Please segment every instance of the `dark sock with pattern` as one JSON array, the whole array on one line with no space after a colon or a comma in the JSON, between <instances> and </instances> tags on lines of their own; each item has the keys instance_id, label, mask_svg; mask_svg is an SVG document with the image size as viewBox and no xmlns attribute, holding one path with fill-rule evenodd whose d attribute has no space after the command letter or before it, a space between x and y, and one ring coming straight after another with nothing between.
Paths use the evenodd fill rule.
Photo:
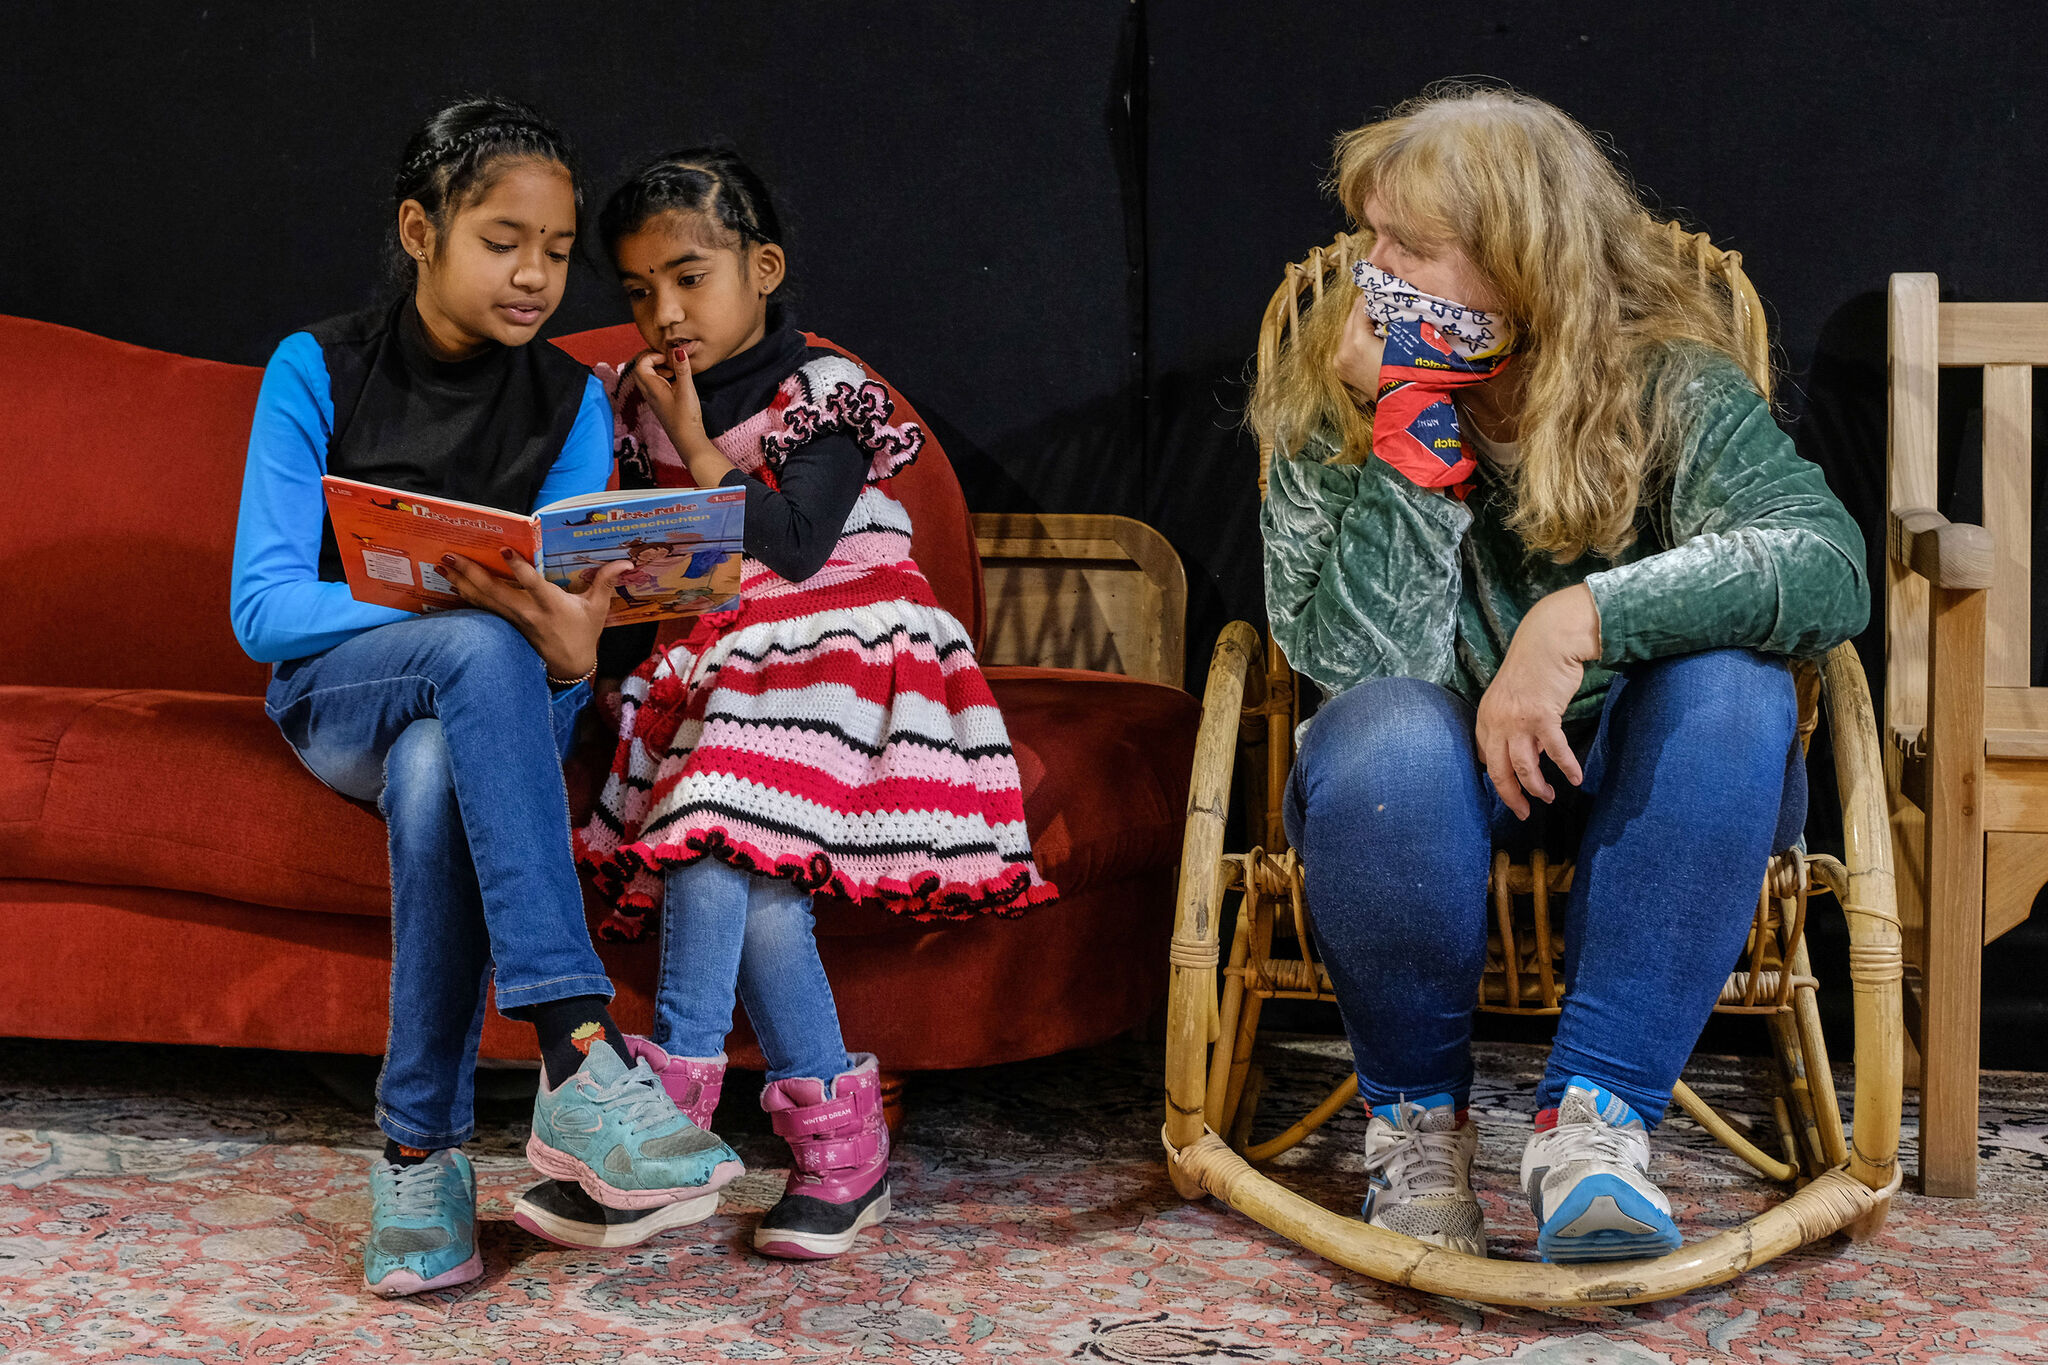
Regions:
<instances>
[{"instance_id":1,"label":"dark sock with pattern","mask_svg":"<svg viewBox=\"0 0 2048 1365\"><path fill-rule=\"evenodd\" d=\"M403 1167L417 1165L429 1158L435 1149L420 1148L403 1145L392 1139L387 1138L384 1149L383 1158L387 1163Z\"/></svg>"},{"instance_id":2,"label":"dark sock with pattern","mask_svg":"<svg viewBox=\"0 0 2048 1365\"><path fill-rule=\"evenodd\" d=\"M543 1056L547 1084L557 1087L580 1068L592 1042L601 1037L610 1043L630 1066L631 1058L623 1036L609 1014L606 1000L600 996L580 996L518 1008L506 1013L534 1024Z\"/></svg>"}]
</instances>

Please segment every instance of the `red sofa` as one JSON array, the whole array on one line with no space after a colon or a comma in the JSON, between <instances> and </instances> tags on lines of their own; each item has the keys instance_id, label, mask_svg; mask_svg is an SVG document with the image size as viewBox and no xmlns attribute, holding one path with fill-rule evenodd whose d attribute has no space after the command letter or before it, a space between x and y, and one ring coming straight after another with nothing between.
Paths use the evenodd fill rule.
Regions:
<instances>
[{"instance_id":1,"label":"red sofa","mask_svg":"<svg viewBox=\"0 0 2048 1365\"><path fill-rule=\"evenodd\" d=\"M0 1035L193 1043L376 1054L385 1043L389 942L385 830L373 814L325 789L305 772L261 711L267 669L242 655L228 628L227 591L240 479L259 370L144 350L52 324L0 317L0 844ZM1143 1020L1163 995L1174 882L1198 704L1181 689L1073 669L990 669L1016 748L1038 860L1065 898L1019 919L926 927L840 904L821 913L821 938L851 1047L875 1052L892 1071L958 1067L1038 1056L1105 1039ZM898 482L917 524L916 555L944 604L979 637L984 623L980 569L963 494L944 460L925 458ZM647 1026L655 961L652 942L602 946L626 1028ZM621 359L639 346L630 327L566 339L580 359ZM493 1015L483 1037L488 1056L531 1057L531 1032ZM572 801L587 810L605 755L583 752L569 765ZM740 1038L735 1059L759 1064L750 1040Z\"/></svg>"}]
</instances>

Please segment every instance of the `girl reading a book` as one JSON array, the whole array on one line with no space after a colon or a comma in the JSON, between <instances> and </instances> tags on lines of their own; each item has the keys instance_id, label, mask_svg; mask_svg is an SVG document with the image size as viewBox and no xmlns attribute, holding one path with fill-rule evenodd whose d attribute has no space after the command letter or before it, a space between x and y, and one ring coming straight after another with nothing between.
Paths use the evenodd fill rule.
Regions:
<instances>
[{"instance_id":1,"label":"girl reading a book","mask_svg":"<svg viewBox=\"0 0 2048 1365\"><path fill-rule=\"evenodd\" d=\"M611 197L598 222L648 350L612 379L624 437L663 483L746 488L742 603L663 643L623 686L620 745L599 808L578 839L583 856L619 907L606 932L637 937L645 913L661 899L660 972L653 1045L632 1040L699 1124L708 1124L719 1094L736 990L770 1067L761 1103L793 1154L786 1192L755 1229L754 1246L771 1256L833 1257L889 1212L888 1151L876 1057L847 1050L813 931L813 896L827 894L925 920L1019 913L1056 895L1034 865L1008 736L964 628L941 607L911 557L909 519L890 481L921 454L944 459L930 433L883 380L838 347L795 330L776 298L788 272L783 233L767 188L732 152L702 148L656 158ZM562 1183L531 1189L514 1211L526 1227L571 1245L627 1245L700 1215L694 1207L614 1214Z\"/></svg>"},{"instance_id":2,"label":"girl reading a book","mask_svg":"<svg viewBox=\"0 0 2048 1365\"><path fill-rule=\"evenodd\" d=\"M376 1114L388 1143L371 1167L372 1230L364 1255L365 1282L379 1294L408 1294L477 1278L474 1172L458 1148L473 1130L472 1080L490 981L502 1012L534 1024L544 1060L528 1152L537 1167L618 1206L670 1206L739 1172L731 1151L680 1114L647 1064L632 1057L607 1010L612 988L587 935L560 760L589 688L616 570L604 572L581 595L561 591L514 557L488 568L452 556L437 566L472 607L421 616L353 600L320 490L323 473L520 512L605 487L612 462L611 414L598 381L555 347L530 344L563 295L580 200L563 136L528 107L485 97L455 102L430 117L409 142L394 188L396 243L408 286L391 306L326 321L286 337L267 366L254 417L236 540L230 612L238 638L251 657L274 665L266 710L313 774L342 794L375 803L389 826L393 947L389 1032Z\"/></svg>"}]
</instances>

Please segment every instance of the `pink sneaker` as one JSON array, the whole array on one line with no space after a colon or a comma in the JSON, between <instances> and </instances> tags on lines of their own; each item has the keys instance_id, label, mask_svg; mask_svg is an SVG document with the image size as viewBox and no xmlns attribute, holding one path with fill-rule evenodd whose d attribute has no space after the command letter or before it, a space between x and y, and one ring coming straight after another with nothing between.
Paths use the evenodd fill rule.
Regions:
<instances>
[{"instance_id":1,"label":"pink sneaker","mask_svg":"<svg viewBox=\"0 0 2048 1365\"><path fill-rule=\"evenodd\" d=\"M887 1172L889 1136L883 1117L878 1064L873 1054L855 1054L853 1068L828 1081L812 1078L793 1078L768 1084L761 1100L776 1132L790 1144L794 1165L781 1200L765 1215L754 1235L754 1248L765 1255L801 1259L826 1259L848 1250L861 1230L885 1220L891 1209Z\"/></svg>"},{"instance_id":2,"label":"pink sneaker","mask_svg":"<svg viewBox=\"0 0 2048 1365\"><path fill-rule=\"evenodd\" d=\"M632 1057L646 1060L677 1107L699 1128L709 1130L722 1090L722 1082L728 1059L723 1052L707 1058L673 1057L648 1039L634 1035L625 1036Z\"/></svg>"}]
</instances>

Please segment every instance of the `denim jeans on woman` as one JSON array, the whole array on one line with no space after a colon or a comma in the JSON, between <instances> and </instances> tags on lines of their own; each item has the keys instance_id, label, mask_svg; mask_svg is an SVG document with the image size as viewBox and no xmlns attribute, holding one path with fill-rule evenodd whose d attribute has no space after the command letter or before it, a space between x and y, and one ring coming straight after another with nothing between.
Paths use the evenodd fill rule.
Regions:
<instances>
[{"instance_id":1,"label":"denim jeans on woman","mask_svg":"<svg viewBox=\"0 0 2048 1365\"><path fill-rule=\"evenodd\" d=\"M1793 845L1803 828L1806 791L1792 679L1784 660L1727 648L1634 665L1612 685L1592 734L1574 739L1585 777L1578 790L1545 765L1558 800L1549 806L1531 796L1532 817L1521 823L1498 799L1476 756L1473 707L1440 686L1408 678L1361 684L1328 701L1310 724L1288 785L1284 813L1289 838L1301 852L1317 942L1328 965L1368 1105L1449 1092L1463 1106L1472 1080L1471 1028L1490 919L1487 884L1494 845L1578 859L1565 917L1567 997L1536 1103L1554 1107L1572 1076L1584 1076L1622 1096L1654 1127L1745 940L1768 855Z\"/></svg>"},{"instance_id":2,"label":"denim jeans on woman","mask_svg":"<svg viewBox=\"0 0 2048 1365\"><path fill-rule=\"evenodd\" d=\"M493 614L461 609L377 627L315 656L278 665L266 698L267 712L315 775L345 796L376 802L388 825L392 889L391 1027L378 1088L378 1125L403 1145L441 1148L465 1141L473 1129L473 1073L492 973L500 1010L613 991L589 939L572 851L562 760L589 690L586 685L551 694L541 659L515 628Z\"/></svg>"}]
</instances>

